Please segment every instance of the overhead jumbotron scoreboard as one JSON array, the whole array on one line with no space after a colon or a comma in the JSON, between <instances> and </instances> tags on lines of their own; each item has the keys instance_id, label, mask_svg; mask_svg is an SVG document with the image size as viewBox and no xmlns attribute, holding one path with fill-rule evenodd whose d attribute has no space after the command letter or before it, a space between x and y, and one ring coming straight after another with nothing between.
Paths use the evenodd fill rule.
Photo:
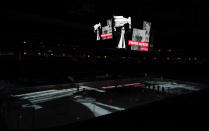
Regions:
<instances>
[{"instance_id":1,"label":"overhead jumbotron scoreboard","mask_svg":"<svg viewBox=\"0 0 209 131\"><path fill-rule=\"evenodd\" d=\"M122 16L114 16L106 20L103 20L94 25L94 32L96 37L95 38L97 42L101 41L112 40L112 43L111 48L123 49L127 50L131 50L147 52L149 51L150 43L151 26L151 22L145 21L143 21L143 24L141 29L137 27L133 27L132 24L132 20L130 16L126 17ZM101 42L104 44L105 44L105 42ZM105 46L106 45L102 46L105 47Z\"/></svg>"}]
</instances>

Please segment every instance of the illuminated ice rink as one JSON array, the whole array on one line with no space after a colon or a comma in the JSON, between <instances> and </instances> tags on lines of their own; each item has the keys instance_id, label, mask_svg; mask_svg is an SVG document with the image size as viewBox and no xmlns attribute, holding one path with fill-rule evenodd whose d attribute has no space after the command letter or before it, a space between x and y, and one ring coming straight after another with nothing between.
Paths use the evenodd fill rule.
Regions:
<instances>
[{"instance_id":1,"label":"illuminated ice rink","mask_svg":"<svg viewBox=\"0 0 209 131\"><path fill-rule=\"evenodd\" d=\"M11 95L12 100L9 103L11 104L7 106L6 120L7 124L10 124L11 129L33 129L49 127L66 124L72 123L83 120L87 120L95 117L99 117L113 113L122 111L137 105L141 105L155 101L160 100L173 95L178 95L191 92L201 90L200 86L196 83L181 82L177 81L159 80L160 81L152 80L147 80L139 83L135 81L131 83L130 82L118 83L117 85L111 81L90 82L84 83L79 83L79 90L76 88L55 89L51 89L40 91L19 94L15 94ZM13 107L15 104L15 108Z\"/></svg>"}]
</instances>

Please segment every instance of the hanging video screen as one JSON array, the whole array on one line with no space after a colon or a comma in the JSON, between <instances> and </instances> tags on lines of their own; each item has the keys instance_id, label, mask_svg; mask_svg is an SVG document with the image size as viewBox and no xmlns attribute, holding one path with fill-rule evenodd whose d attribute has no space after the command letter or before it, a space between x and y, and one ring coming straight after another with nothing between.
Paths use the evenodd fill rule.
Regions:
<instances>
[{"instance_id":1,"label":"hanging video screen","mask_svg":"<svg viewBox=\"0 0 209 131\"><path fill-rule=\"evenodd\" d=\"M130 38L132 32L131 31L131 17L126 18L122 16L114 16L114 33L116 45L116 48L123 49L128 49L128 41Z\"/></svg>"},{"instance_id":2,"label":"hanging video screen","mask_svg":"<svg viewBox=\"0 0 209 131\"><path fill-rule=\"evenodd\" d=\"M132 40L129 40L129 45L131 45L131 50L142 51L148 51L149 49L150 35L151 27L151 23L146 21L144 21L143 24L143 28L142 30L140 29L133 28Z\"/></svg>"},{"instance_id":3,"label":"hanging video screen","mask_svg":"<svg viewBox=\"0 0 209 131\"><path fill-rule=\"evenodd\" d=\"M106 23L107 25L102 27L102 32L101 36L102 40L111 39L113 38L112 29L112 19L110 19L106 21Z\"/></svg>"},{"instance_id":4,"label":"hanging video screen","mask_svg":"<svg viewBox=\"0 0 209 131\"><path fill-rule=\"evenodd\" d=\"M96 35L96 39L97 41L101 40L112 39L113 37L113 33L112 29L113 31L112 23L112 19L108 19L108 21L107 19L105 23L98 22L100 23L94 25L94 32Z\"/></svg>"},{"instance_id":5,"label":"hanging video screen","mask_svg":"<svg viewBox=\"0 0 209 131\"><path fill-rule=\"evenodd\" d=\"M131 29L131 17L126 18L122 16L113 16L114 18L114 24L115 22L114 28L121 27L122 27L126 24L130 25L129 26L129 29Z\"/></svg>"},{"instance_id":6,"label":"hanging video screen","mask_svg":"<svg viewBox=\"0 0 209 131\"><path fill-rule=\"evenodd\" d=\"M148 44L150 40L150 36L151 24L150 22L144 21L143 24L143 30L147 31L145 33L145 42L148 42Z\"/></svg>"},{"instance_id":7,"label":"hanging video screen","mask_svg":"<svg viewBox=\"0 0 209 131\"><path fill-rule=\"evenodd\" d=\"M100 34L101 36L101 23L97 23L99 24L95 24L94 27L94 32L96 35L96 40L98 40L96 41L101 40Z\"/></svg>"},{"instance_id":8,"label":"hanging video screen","mask_svg":"<svg viewBox=\"0 0 209 131\"><path fill-rule=\"evenodd\" d=\"M143 51L147 52L149 49L150 36L151 28L151 22L145 21L143 21L143 25L142 29L138 28L140 25L133 23L131 17L117 16L113 16L113 18L112 19L108 19L104 21L97 23L99 24L94 25L94 31L96 35L96 40L101 42L98 42L98 46L104 48L110 48L121 49L139 51ZM103 40L108 40L106 39L112 39L112 41L105 41ZM132 24L136 24L134 25L134 28L132 28Z\"/></svg>"},{"instance_id":9,"label":"hanging video screen","mask_svg":"<svg viewBox=\"0 0 209 131\"><path fill-rule=\"evenodd\" d=\"M131 45L131 50L142 51L148 51L148 48L149 44L145 42L145 38L146 30L144 30L133 28L132 40L130 41L129 42L130 47Z\"/></svg>"}]
</instances>

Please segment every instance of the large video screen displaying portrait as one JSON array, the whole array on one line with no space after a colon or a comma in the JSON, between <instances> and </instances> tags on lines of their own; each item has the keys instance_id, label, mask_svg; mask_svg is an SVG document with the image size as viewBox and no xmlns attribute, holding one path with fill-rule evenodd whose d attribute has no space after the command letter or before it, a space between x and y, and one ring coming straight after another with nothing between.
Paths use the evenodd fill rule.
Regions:
<instances>
[{"instance_id":1,"label":"large video screen displaying portrait","mask_svg":"<svg viewBox=\"0 0 209 131\"><path fill-rule=\"evenodd\" d=\"M141 42L145 42L145 32L147 31L144 30L133 28L132 41ZM137 45L131 45L131 50L138 50L139 51L141 46Z\"/></svg>"},{"instance_id":2,"label":"large video screen displaying portrait","mask_svg":"<svg viewBox=\"0 0 209 131\"><path fill-rule=\"evenodd\" d=\"M145 42L148 42L148 44L150 40L150 36L151 24L150 22L144 21L143 24L143 30L147 31L145 33Z\"/></svg>"},{"instance_id":3,"label":"large video screen displaying portrait","mask_svg":"<svg viewBox=\"0 0 209 131\"><path fill-rule=\"evenodd\" d=\"M129 38L131 35L131 17L126 18L122 16L114 16L114 25L115 39L117 46L116 44L116 48L120 48L127 49L128 45L128 39L131 39Z\"/></svg>"},{"instance_id":4,"label":"large video screen displaying portrait","mask_svg":"<svg viewBox=\"0 0 209 131\"><path fill-rule=\"evenodd\" d=\"M112 19L109 19L105 22L107 23L103 23L99 22L99 23L94 25L94 32L96 35L96 39L97 41L101 40L112 39L113 37L113 26L112 26L113 24Z\"/></svg>"},{"instance_id":5,"label":"large video screen displaying portrait","mask_svg":"<svg viewBox=\"0 0 209 131\"><path fill-rule=\"evenodd\" d=\"M106 21L106 26L103 26L102 29L102 35L101 33L102 40L111 39L113 38L112 29L112 19L110 19Z\"/></svg>"}]
</instances>

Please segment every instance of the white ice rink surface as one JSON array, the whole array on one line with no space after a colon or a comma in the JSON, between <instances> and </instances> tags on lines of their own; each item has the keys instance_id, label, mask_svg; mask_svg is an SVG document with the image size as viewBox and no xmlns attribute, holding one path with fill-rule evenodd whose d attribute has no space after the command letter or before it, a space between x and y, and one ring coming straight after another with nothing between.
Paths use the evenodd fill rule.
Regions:
<instances>
[{"instance_id":1,"label":"white ice rink surface","mask_svg":"<svg viewBox=\"0 0 209 131\"><path fill-rule=\"evenodd\" d=\"M28 93L17 95L12 95L12 96L22 100L26 100L30 102L31 104L22 105L23 108L29 107L33 107L35 109L39 109L43 108L39 105L37 104L41 103L51 101L62 98L72 96L77 92L77 88L72 88L68 89L59 89L61 90L54 89L42 91L32 92L33 93ZM174 81L145 81L145 83L153 84L157 86L160 86L159 91L162 91L162 87L163 87L168 90L169 87L170 92L175 91L173 90L183 89L191 91L195 91L200 90L197 86L190 84L178 83ZM74 98L76 102L77 102L87 107L88 107L91 111L93 106L94 107L94 111L96 114L96 116L101 115L108 114L109 112L104 109L98 106L100 105L104 107L106 106L107 107L116 110L121 111L119 110L124 110L123 108L117 107L112 106L101 103L94 100L91 102L86 98L82 98L82 100L80 97L76 98L77 96L74 97ZM80 86L79 85L79 90L93 90L97 92L103 93L107 91L101 89L84 86L83 85L78 83ZM136 85L140 84L141 86L141 83L131 83L129 84L124 84L124 86ZM90 102L83 102L85 101L89 101ZM98 113L101 112L103 113Z\"/></svg>"},{"instance_id":2,"label":"white ice rink surface","mask_svg":"<svg viewBox=\"0 0 209 131\"><path fill-rule=\"evenodd\" d=\"M13 95L11 96L20 100L24 100L23 104L21 106L23 112L26 108L26 111L29 111L28 108L32 108L32 111L37 110L36 112L41 112L43 111L52 113L51 115L56 118L61 117L55 113L58 113L52 109L51 108L46 106L48 104L42 104L45 102L53 102L49 104L54 104L53 101L58 99L65 98L67 98L63 100L66 100L64 104L68 104L73 101L84 109L84 114L87 112L92 116L97 117L110 114L116 112L125 110L127 107L132 105L129 105L125 108L119 107L110 103L105 103L101 102L95 98L85 95L81 93L77 94L77 88L71 88L67 89L51 89L43 91L39 91L30 93L19 94L17 95ZM155 90L158 85L161 87L159 90L162 91L162 87L164 87L166 91L166 89L174 90L169 92L173 93L177 92L186 93L181 90L185 89L187 94L187 90L190 91L195 91L200 90L199 85L197 84L191 84L182 82L170 81L158 81L154 80L156 81L145 81L145 83L148 83L155 86ZM111 86L104 86L104 89L100 87L101 88L94 88L86 86L83 86L81 83L80 86L79 90L82 91L94 91L100 93L98 94L104 93L109 91L105 89L113 88L115 88L110 85ZM127 83L129 84L118 85L118 87L127 86L131 86L139 88L145 88L145 84L139 83ZM84 115L79 115L75 117L89 119ZM64 109L59 112L64 112L69 109L63 108ZM157 99L153 99L154 102ZM147 101L149 103L150 101L151 100ZM141 104L145 104L143 103L138 103ZM66 118L65 113L63 119L65 116ZM151 87L150 89L152 89L152 85Z\"/></svg>"},{"instance_id":3,"label":"white ice rink surface","mask_svg":"<svg viewBox=\"0 0 209 131\"><path fill-rule=\"evenodd\" d=\"M181 83L166 81L144 81L147 83L157 85L162 86L166 88L169 87L171 89L173 89L182 88L187 90L196 91L200 90L197 86L193 85L189 84L191 85Z\"/></svg>"},{"instance_id":4,"label":"white ice rink surface","mask_svg":"<svg viewBox=\"0 0 209 131\"><path fill-rule=\"evenodd\" d=\"M26 100L30 102L32 104L24 104L23 103L22 108L33 108L36 110L43 108L42 106L38 105L39 104L45 102L54 100L66 97L73 96L73 94L77 92L77 88L70 88L70 89L52 90L40 91L36 92L28 93L18 95L14 95L12 96L22 100ZM95 116L96 117L112 113L112 112L109 111L99 106L99 105L110 108L114 110L119 111L124 110L124 108L122 108L105 104L98 102L93 98L80 96L74 96L74 101L79 103L83 105L89 109ZM93 90L99 92L104 92L106 91L102 90L85 86L80 86L79 90L80 89L81 90L85 89L86 90Z\"/></svg>"},{"instance_id":5,"label":"white ice rink surface","mask_svg":"<svg viewBox=\"0 0 209 131\"><path fill-rule=\"evenodd\" d=\"M104 104L100 102L98 102L93 98L89 97L75 96L74 99L75 97L75 101L85 106L93 113L95 117L106 115L112 113L112 112L105 109L99 106L97 105L99 105L110 108L116 111L121 111L126 109L124 108L122 108L110 105Z\"/></svg>"}]
</instances>

